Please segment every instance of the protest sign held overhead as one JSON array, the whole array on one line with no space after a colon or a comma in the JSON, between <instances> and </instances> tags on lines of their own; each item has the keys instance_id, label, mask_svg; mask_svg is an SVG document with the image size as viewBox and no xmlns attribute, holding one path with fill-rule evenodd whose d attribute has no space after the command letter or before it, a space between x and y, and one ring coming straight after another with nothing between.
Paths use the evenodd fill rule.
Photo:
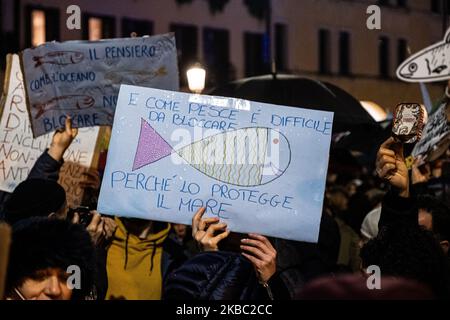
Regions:
<instances>
[{"instance_id":1,"label":"protest sign held overhead","mask_svg":"<svg viewBox=\"0 0 450 320\"><path fill-rule=\"evenodd\" d=\"M450 145L450 128L448 124L448 115L447 102L445 102L431 115L430 115L424 129L422 137L415 146L412 152L413 158L419 158L423 161L434 161L444 153L445 153Z\"/></svg>"},{"instance_id":2,"label":"protest sign held overhead","mask_svg":"<svg viewBox=\"0 0 450 320\"><path fill-rule=\"evenodd\" d=\"M48 147L52 140L53 132L34 139L32 135L25 99L24 84L20 68L18 55L7 55L7 72L5 76L5 86L2 100L0 126L0 191L12 192L19 183L26 179L36 160ZM99 127L81 128L77 136L64 155L65 162L61 169L59 182L66 191L68 206L79 206L83 193L78 183L84 179L83 174L91 165L95 149L97 137L99 132Z\"/></svg>"},{"instance_id":3,"label":"protest sign held overhead","mask_svg":"<svg viewBox=\"0 0 450 320\"><path fill-rule=\"evenodd\" d=\"M450 79L450 29L448 29L444 37L444 40L427 47L408 58L397 68L396 74L399 79L408 82L433 82L446 80Z\"/></svg>"},{"instance_id":4,"label":"protest sign held overhead","mask_svg":"<svg viewBox=\"0 0 450 320\"><path fill-rule=\"evenodd\" d=\"M199 207L206 207L208 215L221 217L234 232L254 232L287 239L316 242L318 238L327 169L333 118L333 113L274 105L237 99L190 94L132 86L122 85L119 95L106 167L102 183L98 208L99 212L121 216L188 224Z\"/></svg>"},{"instance_id":5,"label":"protest sign held overhead","mask_svg":"<svg viewBox=\"0 0 450 320\"><path fill-rule=\"evenodd\" d=\"M27 98L27 103L30 113L33 135L36 137L52 131L63 126L66 115L71 115L74 127L87 127L112 124L120 84L130 84L163 89L178 90L179 84L175 39L173 34L163 35L93 41L70 41L61 43L55 42L46 43L34 49L27 49L23 51L22 59Z\"/></svg>"}]
</instances>

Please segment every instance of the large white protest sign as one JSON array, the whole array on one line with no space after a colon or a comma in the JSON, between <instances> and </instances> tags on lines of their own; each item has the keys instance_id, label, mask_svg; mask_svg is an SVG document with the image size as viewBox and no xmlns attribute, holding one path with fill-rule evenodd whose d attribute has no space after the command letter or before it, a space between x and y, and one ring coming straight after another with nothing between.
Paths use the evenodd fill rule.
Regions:
<instances>
[{"instance_id":1,"label":"large white protest sign","mask_svg":"<svg viewBox=\"0 0 450 320\"><path fill-rule=\"evenodd\" d=\"M33 139L25 101L24 85L20 68L18 55L7 55L7 71L5 77L5 86L2 99L0 126L0 190L12 192L19 183L26 179L37 158L44 152L51 142L53 134L49 134ZM78 185L80 181L84 179L83 174L91 165L97 138L100 127L80 128L78 135L64 155L65 163L61 169L59 183L66 189L67 201L70 206L76 206L80 203L83 191Z\"/></svg>"},{"instance_id":2,"label":"large white protest sign","mask_svg":"<svg viewBox=\"0 0 450 320\"><path fill-rule=\"evenodd\" d=\"M98 208L100 212L122 216L189 224L196 210L206 206L208 215L221 217L234 232L256 232L275 237L313 242L317 242L321 217L332 127L334 113L273 105L230 98L196 95L124 85L120 90L106 167L102 183Z\"/></svg>"},{"instance_id":3,"label":"large white protest sign","mask_svg":"<svg viewBox=\"0 0 450 320\"><path fill-rule=\"evenodd\" d=\"M67 114L71 115L74 127L86 127L112 124L120 84L130 84L163 89L178 90L179 84L175 39L173 34L148 37L113 39L94 41L70 41L61 43L55 42L46 43L34 49L25 49L22 58L28 103L31 116L34 137L53 131L57 128L64 126L64 121Z\"/></svg>"},{"instance_id":4,"label":"large white protest sign","mask_svg":"<svg viewBox=\"0 0 450 320\"><path fill-rule=\"evenodd\" d=\"M444 40L427 47L408 58L398 67L396 73L398 78L407 82L430 82L441 81L450 79L450 29L448 29L444 37Z\"/></svg>"},{"instance_id":5,"label":"large white protest sign","mask_svg":"<svg viewBox=\"0 0 450 320\"><path fill-rule=\"evenodd\" d=\"M447 119L447 102L445 101L429 118L425 127L421 138L415 146L412 152L413 157L418 158L419 156L422 160L433 161L447 150L450 145L450 128Z\"/></svg>"}]
</instances>

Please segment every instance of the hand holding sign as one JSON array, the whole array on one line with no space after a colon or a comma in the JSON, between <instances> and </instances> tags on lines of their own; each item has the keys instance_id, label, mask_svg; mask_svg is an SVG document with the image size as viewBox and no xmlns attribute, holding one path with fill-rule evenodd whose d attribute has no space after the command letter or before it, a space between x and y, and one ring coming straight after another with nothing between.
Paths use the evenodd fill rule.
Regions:
<instances>
[{"instance_id":1,"label":"hand holding sign","mask_svg":"<svg viewBox=\"0 0 450 320\"><path fill-rule=\"evenodd\" d=\"M376 166L376 170L380 178L388 180L391 185L399 190L399 195L403 197L409 197L409 182L408 169L407 169L403 153L403 144L395 142L394 138L390 136L381 146L377 154Z\"/></svg>"},{"instance_id":2,"label":"hand holding sign","mask_svg":"<svg viewBox=\"0 0 450 320\"><path fill-rule=\"evenodd\" d=\"M224 223L219 223L219 218L215 217L202 219L202 218L206 210L204 207L199 209L193 217L192 222L192 235L200 247L201 251L217 251L219 242L224 239L230 234L230 230L226 229L227 225Z\"/></svg>"},{"instance_id":3,"label":"hand holding sign","mask_svg":"<svg viewBox=\"0 0 450 320\"><path fill-rule=\"evenodd\" d=\"M241 253L245 257L252 263L258 276L259 280L265 283L275 274L276 270L276 259L277 253L275 249L267 238L261 235L255 234L249 234L249 239L242 239L241 242L242 242L241 249L246 252Z\"/></svg>"},{"instance_id":4,"label":"hand holding sign","mask_svg":"<svg viewBox=\"0 0 450 320\"><path fill-rule=\"evenodd\" d=\"M65 121L65 126L62 130L57 130L53 136L51 144L49 148L48 152L51 157L57 161L61 161L64 153L70 145L78 133L78 128L72 128L72 122L70 117L67 117Z\"/></svg>"}]
</instances>

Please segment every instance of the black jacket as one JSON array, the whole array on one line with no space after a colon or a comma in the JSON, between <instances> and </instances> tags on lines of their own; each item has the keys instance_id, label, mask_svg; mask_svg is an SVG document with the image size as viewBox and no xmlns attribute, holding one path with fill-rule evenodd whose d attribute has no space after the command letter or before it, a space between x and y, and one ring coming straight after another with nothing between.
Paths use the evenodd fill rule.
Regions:
<instances>
[{"instance_id":1,"label":"black jacket","mask_svg":"<svg viewBox=\"0 0 450 320\"><path fill-rule=\"evenodd\" d=\"M259 283L252 264L240 254L231 252L221 251L207 252L200 253L189 260L169 275L165 282L163 295L163 299L170 300L186 299L193 300L270 300L271 296L275 299L289 299L289 294L283 282L276 273L269 281L269 290Z\"/></svg>"},{"instance_id":2,"label":"black jacket","mask_svg":"<svg viewBox=\"0 0 450 320\"><path fill-rule=\"evenodd\" d=\"M42 179L47 179L51 180L58 181L59 177L59 172L62 165L64 161L57 161L51 157L48 153L48 149L43 152L41 156L37 159L28 176L27 179L37 178ZM9 197L10 193L4 191L0 191L0 219L3 218L3 206Z\"/></svg>"}]
</instances>

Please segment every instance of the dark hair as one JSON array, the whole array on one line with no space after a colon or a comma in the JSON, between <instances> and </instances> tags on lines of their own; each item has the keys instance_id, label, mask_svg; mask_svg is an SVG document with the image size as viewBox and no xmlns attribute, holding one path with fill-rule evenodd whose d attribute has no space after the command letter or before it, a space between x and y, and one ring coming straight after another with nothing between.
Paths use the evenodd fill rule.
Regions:
<instances>
[{"instance_id":1,"label":"dark hair","mask_svg":"<svg viewBox=\"0 0 450 320\"><path fill-rule=\"evenodd\" d=\"M376 265L380 267L382 276L400 276L416 280L428 285L432 288L437 297L448 297L450 292L449 268L448 261L441 248L431 232L422 229L417 225L392 225L392 226L381 229L377 237L369 241L361 250L360 254L362 261L363 267L366 268L371 265Z\"/></svg>"},{"instance_id":2,"label":"dark hair","mask_svg":"<svg viewBox=\"0 0 450 320\"><path fill-rule=\"evenodd\" d=\"M450 242L450 207L444 202L440 200L435 197L428 195L418 196L417 205L418 209L423 209L430 213L432 217L432 230L436 238L440 241L446 240Z\"/></svg>"},{"instance_id":3,"label":"dark hair","mask_svg":"<svg viewBox=\"0 0 450 320\"><path fill-rule=\"evenodd\" d=\"M20 221L13 226L12 240L6 288L9 293L16 287L21 285L23 281L34 276L38 271L50 268L58 268L66 271L69 265L75 265L79 267L81 272L81 289L73 289L72 299L77 300L85 298L93 289L94 279L96 269L95 265L94 248L89 234L82 226L71 223L65 220L53 219L38 217L34 217Z\"/></svg>"},{"instance_id":4,"label":"dark hair","mask_svg":"<svg viewBox=\"0 0 450 320\"><path fill-rule=\"evenodd\" d=\"M47 217L49 214L57 212L62 208L66 200L66 194L64 188L55 181L44 179L27 179L18 185L5 203L3 209L3 217L6 222L12 225L20 220L32 217Z\"/></svg>"}]
</instances>

